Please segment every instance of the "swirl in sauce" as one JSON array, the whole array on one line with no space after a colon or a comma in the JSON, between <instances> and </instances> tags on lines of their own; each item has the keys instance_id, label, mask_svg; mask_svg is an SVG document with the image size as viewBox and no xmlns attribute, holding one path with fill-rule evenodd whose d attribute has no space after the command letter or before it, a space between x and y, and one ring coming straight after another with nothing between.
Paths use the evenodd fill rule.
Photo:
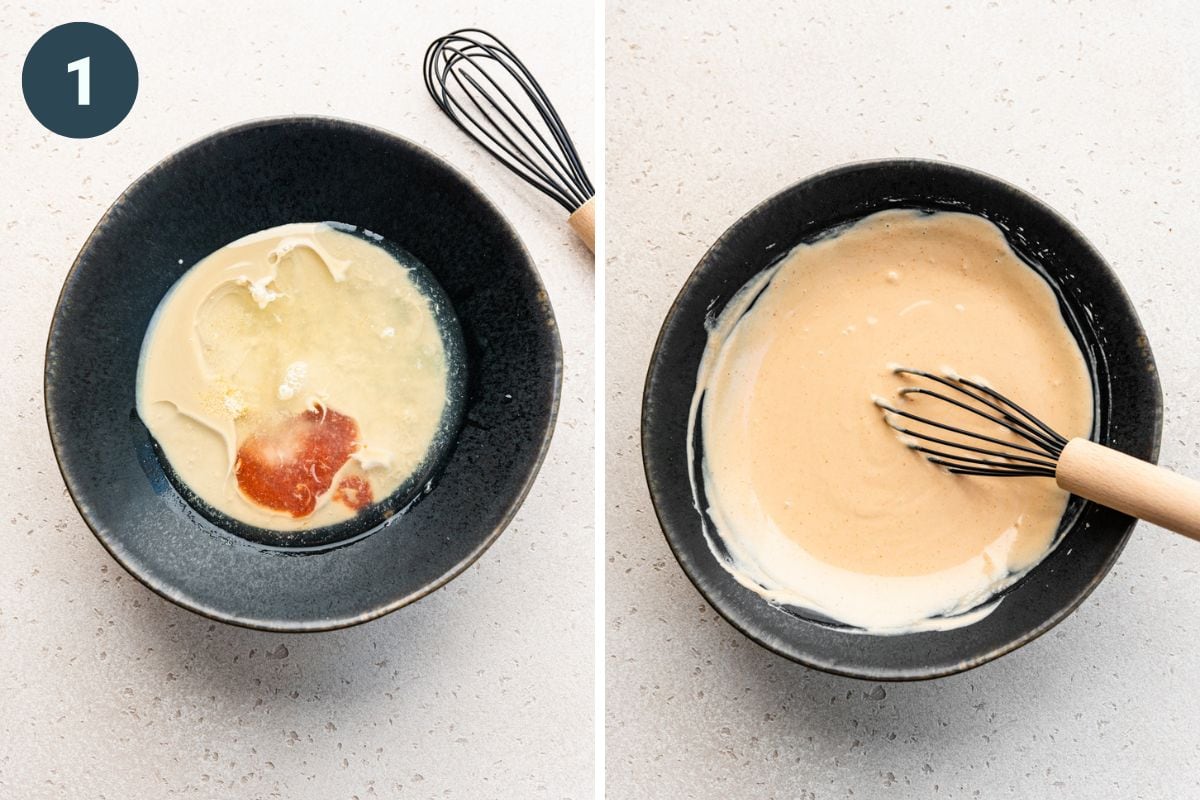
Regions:
<instances>
[{"instance_id":1,"label":"swirl in sauce","mask_svg":"<svg viewBox=\"0 0 1200 800\"><path fill-rule=\"evenodd\" d=\"M740 582L773 602L803 608L870 632L889 633L964 625L991 613L994 595L1040 562L1051 549L1069 496L1048 479L952 476L898 443L873 402L873 396L891 397L911 380L892 375L893 364L930 369L958 368L970 377L984 376L1011 397L1024 399L1064 436L1087 436L1092 428L1093 395L1089 371L1048 283L1013 252L999 229L981 217L957 213L896 210L876 213L813 243L801 245L748 283L711 324L688 427L701 424L703 459L699 472L688 436L693 488L707 499L706 533L718 559ZM926 413L956 421L943 404Z\"/></svg>"}]
</instances>

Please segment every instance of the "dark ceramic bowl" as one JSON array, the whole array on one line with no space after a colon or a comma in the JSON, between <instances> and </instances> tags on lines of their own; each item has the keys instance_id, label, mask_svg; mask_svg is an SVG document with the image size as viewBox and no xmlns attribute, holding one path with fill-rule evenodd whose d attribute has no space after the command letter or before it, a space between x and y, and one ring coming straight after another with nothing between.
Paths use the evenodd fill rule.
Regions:
<instances>
[{"instance_id":1,"label":"dark ceramic bowl","mask_svg":"<svg viewBox=\"0 0 1200 800\"><path fill-rule=\"evenodd\" d=\"M165 159L135 182L102 217L67 276L51 326L46 354L45 397L50 436L67 488L86 522L113 557L149 588L175 603L214 619L267 630L310 631L343 627L380 616L432 592L468 567L499 536L528 492L548 446L558 406L562 364L556 324L546 293L526 250L498 210L457 171L417 146L378 129L326 118L285 118L248 123L218 132ZM432 490L363 519L359 529L326 538L313 547L278 546L230 531L189 502L169 476L135 410L135 380L142 337L161 298L187 268L219 247L252 232L283 224L326 220L345 222L378 233L423 264L446 295L461 327L466 370L461 423L432 469Z\"/></svg>"},{"instance_id":2,"label":"dark ceramic bowl","mask_svg":"<svg viewBox=\"0 0 1200 800\"><path fill-rule=\"evenodd\" d=\"M847 676L880 680L927 679L966 670L1006 653L1039 636L1067 616L1096 587L1117 558L1136 520L1073 497L1063 519L1059 544L1042 563L1009 589L1003 602L983 620L955 630L879 636L824 623L795 610L773 605L737 582L718 562L707 542L689 481L686 445L688 418L700 359L706 343L705 315L719 313L741 286L796 245L816 238L826 230L888 208L964 211L984 216L1004 230L1013 249L1043 274L1057 294L1066 319L1089 363L1095 389L1096 421L1094 440L1151 462L1157 458L1162 418L1161 393L1151 349L1130 301L1109 266L1076 229L1055 212L1028 194L982 173L939 162L890 160L850 164L810 177L763 202L725 232L694 269L666 318L651 363L644 392L642 442L647 481L662 529L684 571L714 608L748 637L780 655L812 667Z\"/></svg>"}]
</instances>

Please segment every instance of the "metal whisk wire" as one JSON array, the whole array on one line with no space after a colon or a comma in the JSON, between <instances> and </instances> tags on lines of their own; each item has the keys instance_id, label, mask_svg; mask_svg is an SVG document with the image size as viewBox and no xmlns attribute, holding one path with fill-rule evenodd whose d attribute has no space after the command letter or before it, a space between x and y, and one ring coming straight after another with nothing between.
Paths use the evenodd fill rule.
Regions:
<instances>
[{"instance_id":1,"label":"metal whisk wire","mask_svg":"<svg viewBox=\"0 0 1200 800\"><path fill-rule=\"evenodd\" d=\"M517 175L572 213L595 194L572 139L549 98L523 62L497 37L481 29L460 29L435 40L424 54L425 87L438 106L462 130Z\"/></svg>"},{"instance_id":2,"label":"metal whisk wire","mask_svg":"<svg viewBox=\"0 0 1200 800\"><path fill-rule=\"evenodd\" d=\"M977 382L957 376L942 376L918 369L896 368L895 374L912 376L929 380L963 396L966 401L937 390L919 386L907 387L899 391L900 396L920 395L934 398L966 411L1008 430L1024 443L1008 441L976 431L937 421L896 407L877 398L876 403L884 412L884 418L891 427L909 440L905 442L910 448L923 454L930 462L943 467L953 474L1006 477L1055 477L1058 460L1068 442L1048 425L1002 394ZM956 434L969 440L964 442L933 435L929 428ZM914 428L909 422L919 423L927 428ZM932 448L929 444L940 445L942 449Z\"/></svg>"}]
</instances>

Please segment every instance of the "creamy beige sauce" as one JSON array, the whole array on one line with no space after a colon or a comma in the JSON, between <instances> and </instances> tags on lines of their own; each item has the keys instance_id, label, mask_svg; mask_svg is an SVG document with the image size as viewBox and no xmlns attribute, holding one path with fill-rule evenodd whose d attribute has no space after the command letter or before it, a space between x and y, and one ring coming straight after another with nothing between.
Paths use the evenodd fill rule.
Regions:
<instances>
[{"instance_id":1,"label":"creamy beige sauce","mask_svg":"<svg viewBox=\"0 0 1200 800\"><path fill-rule=\"evenodd\" d=\"M739 581L773 601L809 609L875 633L953 627L977 620L994 608L985 601L1037 564L1051 549L1069 496L1047 478L955 477L901 444L872 400L878 396L903 405L895 392L915 380L893 374L893 366L954 370L989 383L1027 407L1065 436L1087 436L1092 428L1093 394L1088 369L1047 282L1011 251L1000 229L974 215L893 210L875 214L813 244L801 245L742 289L712 324L699 375L690 429L702 413L702 475L707 510L727 557L714 547L722 563ZM913 398L908 408L952 422L968 420L930 398Z\"/></svg>"},{"instance_id":2,"label":"creamy beige sauce","mask_svg":"<svg viewBox=\"0 0 1200 800\"><path fill-rule=\"evenodd\" d=\"M285 531L319 527L349 519L363 506L389 496L421 466L440 428L447 402L448 372L447 355L433 302L389 251L362 238L321 223L285 225L253 234L215 251L184 274L161 302L144 340L139 364L137 410L180 479L208 505L236 520L262 528ZM287 503L263 504L270 489L280 489ZM303 476L278 471L280 464L301 464ZM302 461L304 447L319 453L312 463ZM264 471L254 483L253 467ZM295 486L278 486L280 476Z\"/></svg>"}]
</instances>

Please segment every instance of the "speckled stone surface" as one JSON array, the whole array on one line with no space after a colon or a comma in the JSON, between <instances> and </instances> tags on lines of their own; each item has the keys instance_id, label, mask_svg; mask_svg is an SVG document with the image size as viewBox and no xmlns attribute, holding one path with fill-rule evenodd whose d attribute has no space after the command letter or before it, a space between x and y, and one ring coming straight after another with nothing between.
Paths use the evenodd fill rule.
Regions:
<instances>
[{"instance_id":1,"label":"speckled stone surface","mask_svg":"<svg viewBox=\"0 0 1200 800\"><path fill-rule=\"evenodd\" d=\"M33 40L55 24L82 18L108 25L125 39L139 61L142 88L131 115L114 132L90 141L63 140L39 127L16 92L2 94L0 223L6 255L0 281L1 402L7 413L0 453L0 536L5 548L0 564L0 798L278 797L285 798L584 798L592 797L592 268L555 206L513 179L444 120L425 94L419 70L424 47L433 37L465 24L480 24L511 40L549 85L584 154L593 152L590 40L566 33L591 29L592 9L530 0L499 9L488 3L208 4L202 13L183 3L0 3L0 71L15 77ZM425 146L472 176L521 234L545 281L561 330L565 368L559 423L546 463L513 525L475 566L436 594L381 620L341 632L303 635L266 634L212 623L161 600L123 573L88 532L66 495L51 454L42 407L42 358L51 312L67 268L103 210L143 170L186 143L234 121L290 113L332 114L388 128Z\"/></svg>"},{"instance_id":2,"label":"speckled stone surface","mask_svg":"<svg viewBox=\"0 0 1200 800\"><path fill-rule=\"evenodd\" d=\"M1111 263L1138 308L1159 364L1166 407L1161 462L1200 475L1200 324L1195 317L1200 213L1197 11L1182 3L1156 3L1154 16L1121 3L744 3L679 9L643 0L611 4L607 14L608 241L607 312L607 797L739 798L1044 797L1188 797L1200 794L1200 694L1200 546L1141 524L1111 575L1074 615L1045 637L998 661L962 675L926 683L885 685L833 677L783 661L744 639L705 604L674 562L650 509L637 441L642 382L658 328L679 287L707 247L744 211L800 177L844 161L901 155L946 159L996 174L1038 195L1078 225Z\"/></svg>"}]
</instances>

